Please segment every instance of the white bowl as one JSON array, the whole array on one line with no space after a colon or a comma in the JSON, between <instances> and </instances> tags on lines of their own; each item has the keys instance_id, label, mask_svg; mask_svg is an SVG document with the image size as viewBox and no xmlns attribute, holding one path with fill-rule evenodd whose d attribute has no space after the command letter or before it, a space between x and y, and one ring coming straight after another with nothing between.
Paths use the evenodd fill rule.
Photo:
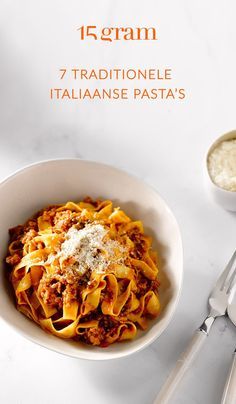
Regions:
<instances>
[{"instance_id":1,"label":"white bowl","mask_svg":"<svg viewBox=\"0 0 236 404\"><path fill-rule=\"evenodd\" d=\"M231 211L236 211L236 192L226 190L216 185L212 180L209 173L208 166L208 160L209 156L211 153L216 147L219 144L223 141L232 139L236 139L236 130L235 130L228 132L220 137L212 144L207 153L205 164L206 164L207 175L206 182L209 194L214 201L225 209Z\"/></svg>"},{"instance_id":2,"label":"white bowl","mask_svg":"<svg viewBox=\"0 0 236 404\"><path fill-rule=\"evenodd\" d=\"M182 280L182 245L180 233L176 220L167 205L156 192L140 180L118 169L99 163L74 159L64 159L41 162L22 169L0 184L0 195L1 203L0 216L1 230L0 234L1 256L0 311L1 317L18 332L34 342L55 351L77 358L100 360L112 359L126 356L138 351L151 343L166 329L175 310L180 292ZM114 344L106 348L93 347L73 341L60 339L45 332L38 326L16 310L13 297L8 282L5 277L5 270L4 259L6 252L8 240L8 229L24 222L36 211L50 204L60 203L70 200L78 200L87 195L94 197L108 198L114 201L116 205L120 206L133 218L143 220L146 232L154 237L161 260L160 269L161 279L160 296L162 307L162 311L158 319L152 322L149 329L145 332L140 331L134 340Z\"/></svg>"}]
</instances>

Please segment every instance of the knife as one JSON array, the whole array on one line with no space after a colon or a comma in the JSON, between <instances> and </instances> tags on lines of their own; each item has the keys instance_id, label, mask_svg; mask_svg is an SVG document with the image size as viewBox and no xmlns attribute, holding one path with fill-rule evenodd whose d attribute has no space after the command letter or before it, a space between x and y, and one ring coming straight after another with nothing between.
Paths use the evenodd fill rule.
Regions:
<instances>
[{"instance_id":1,"label":"knife","mask_svg":"<svg viewBox=\"0 0 236 404\"><path fill-rule=\"evenodd\" d=\"M222 398L221 404L236 404L236 349L234 350L232 364L229 372L227 378ZM229 317L233 324L236 326L236 291L235 289L232 293L230 297L228 306L227 311Z\"/></svg>"}]
</instances>

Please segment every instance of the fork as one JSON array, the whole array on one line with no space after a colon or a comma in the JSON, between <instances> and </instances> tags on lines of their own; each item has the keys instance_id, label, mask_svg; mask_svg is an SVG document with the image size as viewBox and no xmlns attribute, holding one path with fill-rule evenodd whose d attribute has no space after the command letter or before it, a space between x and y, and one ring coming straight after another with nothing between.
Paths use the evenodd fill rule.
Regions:
<instances>
[{"instance_id":1,"label":"fork","mask_svg":"<svg viewBox=\"0 0 236 404\"><path fill-rule=\"evenodd\" d=\"M185 351L181 355L172 371L160 391L153 404L167 404L175 389L194 360L197 354L200 350L207 337L216 318L225 315L228 303L229 296L232 290L236 277L236 249L235 251L223 272L218 279L209 297L208 304L209 302L209 313L208 315L202 324L195 332Z\"/></svg>"}]
</instances>

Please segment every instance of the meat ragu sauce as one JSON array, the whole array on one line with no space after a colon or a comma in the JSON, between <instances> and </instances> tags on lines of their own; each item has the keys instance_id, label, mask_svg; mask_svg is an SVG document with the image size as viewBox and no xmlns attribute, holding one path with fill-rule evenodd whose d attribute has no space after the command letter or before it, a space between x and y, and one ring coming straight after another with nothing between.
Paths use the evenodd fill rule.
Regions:
<instances>
[{"instance_id":1,"label":"meat ragu sauce","mask_svg":"<svg viewBox=\"0 0 236 404\"><path fill-rule=\"evenodd\" d=\"M148 328L148 319L156 317L160 310L158 291L159 286L156 254L152 249L152 239L144 234L142 222L133 221L119 208L114 208L110 200L93 200L89 197L78 203L68 202L63 205L54 205L40 211L23 225L19 225L9 231L10 235L9 253L5 261L9 264L10 279L15 292L17 308L47 331L61 338L71 338L91 345L107 346L114 342L131 339L135 337L138 328L144 329Z\"/></svg>"}]
</instances>

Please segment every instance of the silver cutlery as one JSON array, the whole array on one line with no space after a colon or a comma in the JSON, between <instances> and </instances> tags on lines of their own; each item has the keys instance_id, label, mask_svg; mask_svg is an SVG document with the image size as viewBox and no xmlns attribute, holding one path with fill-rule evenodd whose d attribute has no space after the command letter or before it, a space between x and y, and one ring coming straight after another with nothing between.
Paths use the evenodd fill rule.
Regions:
<instances>
[{"instance_id":1,"label":"silver cutlery","mask_svg":"<svg viewBox=\"0 0 236 404\"><path fill-rule=\"evenodd\" d=\"M216 318L225 315L227 309L229 297L233 287L236 276L236 251L235 251L225 269L217 281L215 286L210 294L208 302L209 306L209 313L201 326L195 332L186 350L181 355L172 371L160 391L153 404L167 404L169 401L174 391L180 382L186 372L194 360L196 356L206 339Z\"/></svg>"},{"instance_id":2,"label":"silver cutlery","mask_svg":"<svg viewBox=\"0 0 236 404\"><path fill-rule=\"evenodd\" d=\"M222 398L221 404L235 404L236 402L236 349L233 355L233 358L231 368L228 374L227 380L225 386ZM229 302L227 310L228 315L233 324L236 326L236 294L232 292L232 296L230 296Z\"/></svg>"}]
</instances>

